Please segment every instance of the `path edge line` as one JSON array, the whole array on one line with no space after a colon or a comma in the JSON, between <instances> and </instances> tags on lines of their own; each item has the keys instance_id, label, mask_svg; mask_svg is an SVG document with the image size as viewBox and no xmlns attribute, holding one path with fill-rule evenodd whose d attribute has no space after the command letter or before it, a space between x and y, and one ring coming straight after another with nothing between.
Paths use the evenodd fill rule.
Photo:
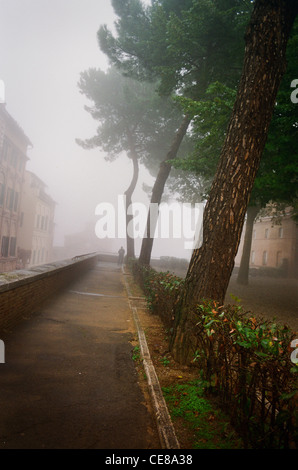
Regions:
<instances>
[{"instance_id":1,"label":"path edge line","mask_svg":"<svg viewBox=\"0 0 298 470\"><path fill-rule=\"evenodd\" d=\"M166 404L154 366L152 361L144 332L142 328L136 307L132 306L130 299L131 297L133 299L125 275L124 278L124 282L128 298L128 302L133 315L134 322L137 330L140 345L140 349L147 380L150 394L156 417L157 426L162 448L169 449L180 449L180 445L176 435L172 421ZM127 274L122 265L122 274Z\"/></svg>"}]
</instances>

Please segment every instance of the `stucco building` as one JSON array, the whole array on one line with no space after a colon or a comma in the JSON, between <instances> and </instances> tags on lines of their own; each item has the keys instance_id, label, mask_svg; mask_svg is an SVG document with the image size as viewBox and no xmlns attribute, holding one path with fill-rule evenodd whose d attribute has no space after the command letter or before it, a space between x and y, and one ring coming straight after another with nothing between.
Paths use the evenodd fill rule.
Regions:
<instances>
[{"instance_id":1,"label":"stucco building","mask_svg":"<svg viewBox=\"0 0 298 470\"><path fill-rule=\"evenodd\" d=\"M24 174L24 180L21 204L19 239L19 257L22 267L30 267L36 265L43 264L52 261L52 256L54 229L55 202L46 192L46 185L40 178L30 171L26 170Z\"/></svg>"},{"instance_id":2,"label":"stucco building","mask_svg":"<svg viewBox=\"0 0 298 470\"><path fill-rule=\"evenodd\" d=\"M0 103L0 250L0 272L10 271L16 269L17 265L17 261L20 219L20 205L26 161L28 160L27 153L28 148L32 145L29 139L18 124L7 111L5 104Z\"/></svg>"},{"instance_id":3,"label":"stucco building","mask_svg":"<svg viewBox=\"0 0 298 470\"><path fill-rule=\"evenodd\" d=\"M253 230L251 251L250 258L250 268L261 268L265 273L272 274L275 270L280 272L280 274L289 277L298 277L298 224L293 220L288 212L285 216L281 217L279 224L273 224L271 217L265 217L259 218L255 221ZM237 267L240 263L242 253L243 239L240 244L235 263Z\"/></svg>"}]
</instances>

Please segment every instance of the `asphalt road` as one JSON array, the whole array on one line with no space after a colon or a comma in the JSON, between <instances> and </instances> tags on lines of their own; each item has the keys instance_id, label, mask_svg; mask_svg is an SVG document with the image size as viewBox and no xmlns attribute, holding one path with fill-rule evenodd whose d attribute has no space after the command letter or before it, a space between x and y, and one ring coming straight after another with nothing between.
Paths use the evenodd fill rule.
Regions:
<instances>
[{"instance_id":1,"label":"asphalt road","mask_svg":"<svg viewBox=\"0 0 298 470\"><path fill-rule=\"evenodd\" d=\"M120 269L114 264L104 264L100 263L38 312L18 325L5 339L5 364L0 364L0 449L159 449L160 445L154 416L150 407L150 400L139 384L139 377L132 359L132 340L136 337L133 319L128 303Z\"/></svg>"}]
</instances>

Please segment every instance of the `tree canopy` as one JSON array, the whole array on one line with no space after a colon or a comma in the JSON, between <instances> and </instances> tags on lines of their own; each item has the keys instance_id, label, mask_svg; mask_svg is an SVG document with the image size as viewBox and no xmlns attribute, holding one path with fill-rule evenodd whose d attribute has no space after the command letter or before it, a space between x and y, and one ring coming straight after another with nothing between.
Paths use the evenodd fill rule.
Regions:
<instances>
[{"instance_id":1,"label":"tree canopy","mask_svg":"<svg viewBox=\"0 0 298 470\"><path fill-rule=\"evenodd\" d=\"M181 117L181 111L167 97L161 97L155 92L156 84L147 82L143 83L129 77L124 77L116 68L110 68L106 73L98 69L90 69L80 74L79 89L90 101L92 104L84 107L98 123L96 135L85 140L77 139L77 143L87 149L99 147L106 153L106 159L112 161L121 156L128 156L132 163L132 177L125 192L127 209L131 205L133 195L138 179L140 163L145 165L151 172L156 173L158 165L162 158L165 151L165 142L174 131ZM127 232L127 256L131 258L135 256L133 238ZM132 218L131 214L127 215L127 227Z\"/></svg>"},{"instance_id":2,"label":"tree canopy","mask_svg":"<svg viewBox=\"0 0 298 470\"><path fill-rule=\"evenodd\" d=\"M125 75L148 81L158 79L159 83L158 91L162 95L184 96L196 100L203 98L209 85L219 79L226 85L235 86L239 79L244 49L244 32L251 9L251 2L233 0L203 1L195 1L183 0L179 2L171 0L152 1L151 6L144 6L140 0L113 0L112 4L118 19L115 24L116 34L114 35L103 25L98 32L99 47L107 54L111 63ZM177 140L173 137L172 144L166 154L153 188L151 202L159 204L171 167L170 160L176 157L172 148L179 149L176 145ZM153 242L144 237L140 258L140 262L149 263ZM178 130L180 147L193 116L186 114L179 129L183 129L184 135ZM147 250L143 249L143 245L148 245ZM228 60L230 67L225 67Z\"/></svg>"},{"instance_id":3,"label":"tree canopy","mask_svg":"<svg viewBox=\"0 0 298 470\"><path fill-rule=\"evenodd\" d=\"M142 82L122 75L116 68L110 68L107 72L97 69L90 69L82 73L78 85L81 93L85 95L92 104L84 106L86 110L99 123L96 135L84 140L77 138L77 142L85 148L91 148L100 147L106 154L106 159L113 160L123 153L130 155L132 138L134 142L134 147L139 156L141 162L149 164L153 162L158 152L162 153L161 145L163 141L160 136L165 134L170 126L176 127L182 113L168 99L159 97L155 91L156 87L155 83Z\"/></svg>"},{"instance_id":4,"label":"tree canopy","mask_svg":"<svg viewBox=\"0 0 298 470\"><path fill-rule=\"evenodd\" d=\"M124 74L137 77L141 79L150 79L158 77L160 81L159 91L165 94L177 92L197 98L203 95L209 83L219 80L223 83L237 84L240 74L244 50L244 31L251 12L252 6L250 1L229 0L219 0L215 2L208 0L201 1L183 0L164 0L152 1L151 6L144 6L140 0L113 0L112 4L118 19L115 24L116 32L115 37L106 26L101 26L98 32L98 38L100 47L107 55L112 63L121 69Z\"/></svg>"}]
</instances>

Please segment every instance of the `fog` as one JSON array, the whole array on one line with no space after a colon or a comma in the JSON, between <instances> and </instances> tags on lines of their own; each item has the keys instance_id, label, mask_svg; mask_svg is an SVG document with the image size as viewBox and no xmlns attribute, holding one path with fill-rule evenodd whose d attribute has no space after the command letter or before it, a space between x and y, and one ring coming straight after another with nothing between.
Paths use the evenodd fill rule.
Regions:
<instances>
[{"instance_id":1,"label":"fog","mask_svg":"<svg viewBox=\"0 0 298 470\"><path fill-rule=\"evenodd\" d=\"M0 79L4 81L6 108L32 142L33 147L28 150L29 161L26 168L34 173L46 183L48 194L56 201L54 245L62 246L66 235L83 231L88 224L94 237L95 215L95 207L102 201L115 203L119 194L123 193L128 187L132 172L131 164L125 155L112 163L105 161L104 156L100 149L86 150L76 145L75 138L85 139L91 137L95 134L97 124L84 109L84 105L88 104L85 96L80 94L77 84L81 72L92 67L107 70L108 60L99 48L96 35L100 25L106 24L112 29L116 18L109 0L0 0L1 13L0 22ZM173 255L187 256L183 249L183 242L177 241L173 246L168 243L155 244L152 256ZM145 169L141 168L138 186L132 201L148 203L148 197L142 190L143 181L152 186L153 180ZM118 240L114 247L125 242ZM136 244L137 252L140 244L138 239Z\"/></svg>"}]
</instances>

